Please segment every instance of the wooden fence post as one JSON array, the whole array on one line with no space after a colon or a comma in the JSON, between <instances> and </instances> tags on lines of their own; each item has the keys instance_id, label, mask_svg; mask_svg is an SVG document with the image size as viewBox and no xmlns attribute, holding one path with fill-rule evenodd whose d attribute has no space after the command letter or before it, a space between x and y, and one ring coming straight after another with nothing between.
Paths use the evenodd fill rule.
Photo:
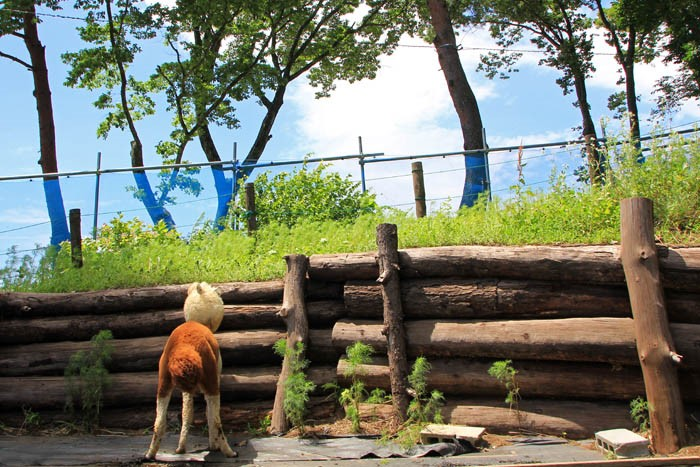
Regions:
<instances>
[{"instance_id":1,"label":"wooden fence post","mask_svg":"<svg viewBox=\"0 0 700 467\"><path fill-rule=\"evenodd\" d=\"M81 213L80 209L71 209L69 213L70 237L71 241L71 253L72 263L74 267L79 268L83 266L82 248L81 225Z\"/></svg>"},{"instance_id":2,"label":"wooden fence post","mask_svg":"<svg viewBox=\"0 0 700 467\"><path fill-rule=\"evenodd\" d=\"M271 433L278 434L288 431L289 425L283 408L285 395L285 383L291 372L290 351L295 349L296 344L300 341L303 345L303 352L297 357L303 360L307 349L309 329L305 299L305 281L308 268L308 259L305 255L296 254L285 256L287 271L284 282L283 303L278 315L284 319L287 327L287 354L284 358L281 371L277 383L270 429Z\"/></svg>"},{"instance_id":3,"label":"wooden fence post","mask_svg":"<svg viewBox=\"0 0 700 467\"><path fill-rule=\"evenodd\" d=\"M682 447L685 439L684 414L677 373L677 367L682 358L676 353L669 326L659 268L659 262L654 238L652 201L645 198L630 198L621 200L621 257L628 289L634 322L637 350L642 370L650 414L652 445L658 454L667 454L676 451Z\"/></svg>"},{"instance_id":4,"label":"wooden fence post","mask_svg":"<svg viewBox=\"0 0 700 467\"><path fill-rule=\"evenodd\" d=\"M246 219L248 232L251 233L257 229L257 220L255 210L255 192L254 183L250 182L245 184L245 202L247 213Z\"/></svg>"},{"instance_id":5,"label":"wooden fence post","mask_svg":"<svg viewBox=\"0 0 700 467\"><path fill-rule=\"evenodd\" d=\"M422 162L412 162L413 187L415 202L416 218L422 218L426 216L426 198L423 171Z\"/></svg>"},{"instance_id":6,"label":"wooden fence post","mask_svg":"<svg viewBox=\"0 0 700 467\"><path fill-rule=\"evenodd\" d=\"M390 378L394 415L400 423L406 420L409 401L408 392L408 369L406 345L406 335L404 327L400 287L397 225L393 224L380 224L377 228L377 235L379 276L377 280L382 287L384 325L382 333L387 338L387 350L390 372Z\"/></svg>"}]
</instances>

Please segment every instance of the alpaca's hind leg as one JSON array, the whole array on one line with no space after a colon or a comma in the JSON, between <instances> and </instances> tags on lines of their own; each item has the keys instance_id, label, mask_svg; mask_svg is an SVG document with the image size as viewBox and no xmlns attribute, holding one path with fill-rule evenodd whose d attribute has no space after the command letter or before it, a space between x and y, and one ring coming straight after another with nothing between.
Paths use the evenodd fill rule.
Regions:
<instances>
[{"instance_id":1,"label":"alpaca's hind leg","mask_svg":"<svg viewBox=\"0 0 700 467\"><path fill-rule=\"evenodd\" d=\"M154 425L154 431L151 443L145 457L149 459L154 459L159 449L162 438L166 431L167 411L172 392L170 392L165 395L157 398L156 417Z\"/></svg>"},{"instance_id":2,"label":"alpaca's hind leg","mask_svg":"<svg viewBox=\"0 0 700 467\"><path fill-rule=\"evenodd\" d=\"M186 453L186 445L188 433L193 421L194 401L194 395L190 393L184 392L182 394L183 399L182 402L182 424L178 447L177 446L176 453L181 454Z\"/></svg>"},{"instance_id":3,"label":"alpaca's hind leg","mask_svg":"<svg viewBox=\"0 0 700 467\"><path fill-rule=\"evenodd\" d=\"M228 457L234 457L238 454L230 448L225 436L220 417L220 394L215 395L205 395L206 404L209 439L209 448L212 450L219 450Z\"/></svg>"}]
</instances>

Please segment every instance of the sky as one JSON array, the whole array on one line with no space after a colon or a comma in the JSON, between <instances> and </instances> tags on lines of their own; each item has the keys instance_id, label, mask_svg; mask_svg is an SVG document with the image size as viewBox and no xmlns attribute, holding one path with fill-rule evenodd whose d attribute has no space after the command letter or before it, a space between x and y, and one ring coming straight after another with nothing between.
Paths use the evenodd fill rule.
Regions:
<instances>
[{"instance_id":1,"label":"sky","mask_svg":"<svg viewBox=\"0 0 700 467\"><path fill-rule=\"evenodd\" d=\"M441 154L461 151L461 131L433 47L418 39L405 37L394 54L384 57L376 79L353 83L339 82L330 98L314 99L314 90L303 79L291 85L261 162L299 160L306 156L325 157L359 154L359 137L365 154L382 153L382 158ZM489 80L475 70L481 53L495 44L485 31L475 30L459 35L461 61L476 95L490 148L575 140L580 135L572 129L580 125L580 113L573 105L573 95L564 96L555 82L560 73L537 63L542 57L529 42L518 47L534 51L525 53L518 66L520 71L506 80ZM38 30L46 49L56 125L59 170L63 172L95 170L99 151L102 169L129 167L129 135L114 129L106 140L97 138L95 129L105 114L92 106L96 94L63 86L67 70L59 55L83 47L75 30L80 20L44 16ZM0 113L0 157L4 161L1 176L40 174L38 128L31 73L15 63L0 58L0 101L5 112ZM40 179L16 181L0 181L0 264L11 245L23 251L47 245L51 233ZM366 184L381 204L412 210L411 159L393 162L368 163L365 167ZM422 158L429 214L445 204L455 208L461 196L464 177L463 157ZM602 122L612 118L606 106L608 94L619 90L617 66L600 32L595 34L595 73L587 82L593 117L600 135ZM134 182L129 174L103 174L99 180L98 226L121 213L127 218L136 217L148 222L146 211L124 188ZM577 148L563 147L547 151L525 151L524 177L528 185L545 189L553 168L570 174L581 161ZM197 198L177 194L177 206L169 207L180 230L185 234L204 220L211 220L216 208L213 180L206 169L199 176L205 191ZM215 129L214 136L225 158L233 157L234 142L240 158L244 157L252 143L263 114L257 103L250 100L239 105L240 130ZM65 208L81 208L83 236L90 237L95 219L96 176L65 177L61 181ZM675 70L660 62L637 66L637 82L643 135L655 128L649 120L654 98L652 92L656 79ZM490 153L491 188L496 196L506 197L517 179L517 151ZM145 165L158 165L160 160L153 150L156 143L169 137L171 117L162 106L157 115L137 124L144 141ZM671 118L659 123L662 129L686 129L700 122L700 105L692 101ZM153 64L172 58L158 40L151 42L134 65L134 73L144 76ZM0 51L26 57L22 43L14 37L0 37ZM360 182L360 169L356 160L335 163L331 168ZM192 162L206 161L196 141L189 144L186 159ZM620 123L609 122L607 133L619 133ZM81 12L63 11L66 16L82 16Z\"/></svg>"}]
</instances>

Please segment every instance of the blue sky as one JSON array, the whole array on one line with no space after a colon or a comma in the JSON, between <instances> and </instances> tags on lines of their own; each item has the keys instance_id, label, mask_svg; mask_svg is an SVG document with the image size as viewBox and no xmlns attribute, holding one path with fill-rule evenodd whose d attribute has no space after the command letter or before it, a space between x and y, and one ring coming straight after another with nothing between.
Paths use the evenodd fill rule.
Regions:
<instances>
[{"instance_id":1,"label":"blue sky","mask_svg":"<svg viewBox=\"0 0 700 467\"><path fill-rule=\"evenodd\" d=\"M272 138L261 161L299 160L309 153L318 158L358 153L358 136L362 136L364 153L384 153L388 156L430 154L461 150L461 138L458 124L434 50L418 39L405 38L394 54L384 58L376 80L350 84L341 81L330 98L314 100L314 91L303 80L292 85L272 133ZM490 81L475 71L481 49L495 47L485 31L476 30L457 38L463 48L460 55L469 80L477 96L490 147L572 140L579 136L572 129L580 124L580 114L572 104L573 96L564 96L555 82L559 72L536 64L542 55L527 52L519 64L520 71L507 80ZM102 153L102 168L117 168L129 166L129 135L114 130L107 140L97 139L96 129L104 114L92 106L95 95L87 91L63 87L67 67L61 63L60 54L83 47L75 30L80 21L44 16L38 32L45 45L53 96L60 171L94 170L98 151ZM5 111L0 116L0 156L4 162L3 175L38 174L38 127L31 74L16 63L0 59L0 100ZM40 181L0 182L0 254L13 245L25 250L48 243L50 231ZM410 161L366 165L367 184L382 203L409 209L412 200ZM437 209L443 201L455 206L460 198L464 174L462 157L424 159L427 197L433 201L428 209ZM611 116L606 107L607 96L618 89L616 65L601 35L596 35L595 75L587 82L592 110L600 134L600 119ZM118 212L148 220L145 209L124 190L133 180L127 175L102 175L98 223L105 223ZM240 130L216 129L215 136L222 153L231 155L235 141L243 158L253 141L262 113L254 101L239 104ZM169 208L185 234L198 219L212 219L215 209L213 182L207 170L200 175L205 190L199 198L178 196L178 206ZM95 176L81 176L61 180L66 209L80 208L83 214L83 235L90 235L94 212ZM536 184L547 180L553 167L568 164L570 172L579 162L577 151L564 148L549 153L529 152L525 174L526 182ZM637 78L643 134L651 131L650 116L654 80L673 71L661 62L638 67ZM152 147L169 135L171 118L162 107L157 115L138 123L144 144L147 165L160 163ZM516 152L491 154L492 189L504 197L517 178ZM151 42L133 68L144 77L152 65L170 57L159 41ZM697 102L686 105L672 120L662 122L664 128L685 128L700 120L700 107ZM0 38L0 50L26 56L22 43L14 37ZM360 172L357 162L335 163L334 169L359 180ZM191 142L185 158L193 162L206 161L196 141ZM612 121L609 131L617 131L620 126ZM63 11L68 15L82 16L81 12ZM521 48L534 49L527 42Z\"/></svg>"}]
</instances>

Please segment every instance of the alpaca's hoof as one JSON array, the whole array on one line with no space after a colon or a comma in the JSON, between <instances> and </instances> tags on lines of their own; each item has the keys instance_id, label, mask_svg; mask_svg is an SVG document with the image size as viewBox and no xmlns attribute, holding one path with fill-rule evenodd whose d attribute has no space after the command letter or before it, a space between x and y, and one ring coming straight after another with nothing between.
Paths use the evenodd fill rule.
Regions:
<instances>
[{"instance_id":1,"label":"alpaca's hoof","mask_svg":"<svg viewBox=\"0 0 700 467\"><path fill-rule=\"evenodd\" d=\"M176 454L182 454L186 453L186 447L181 447L179 446L175 451Z\"/></svg>"},{"instance_id":2,"label":"alpaca's hoof","mask_svg":"<svg viewBox=\"0 0 700 467\"><path fill-rule=\"evenodd\" d=\"M226 457L230 458L237 457L238 455L238 453L229 448L222 450L222 451Z\"/></svg>"},{"instance_id":3,"label":"alpaca's hoof","mask_svg":"<svg viewBox=\"0 0 700 467\"><path fill-rule=\"evenodd\" d=\"M150 450L146 452L144 456L144 459L149 460L154 460L156 456L156 452Z\"/></svg>"}]
</instances>

